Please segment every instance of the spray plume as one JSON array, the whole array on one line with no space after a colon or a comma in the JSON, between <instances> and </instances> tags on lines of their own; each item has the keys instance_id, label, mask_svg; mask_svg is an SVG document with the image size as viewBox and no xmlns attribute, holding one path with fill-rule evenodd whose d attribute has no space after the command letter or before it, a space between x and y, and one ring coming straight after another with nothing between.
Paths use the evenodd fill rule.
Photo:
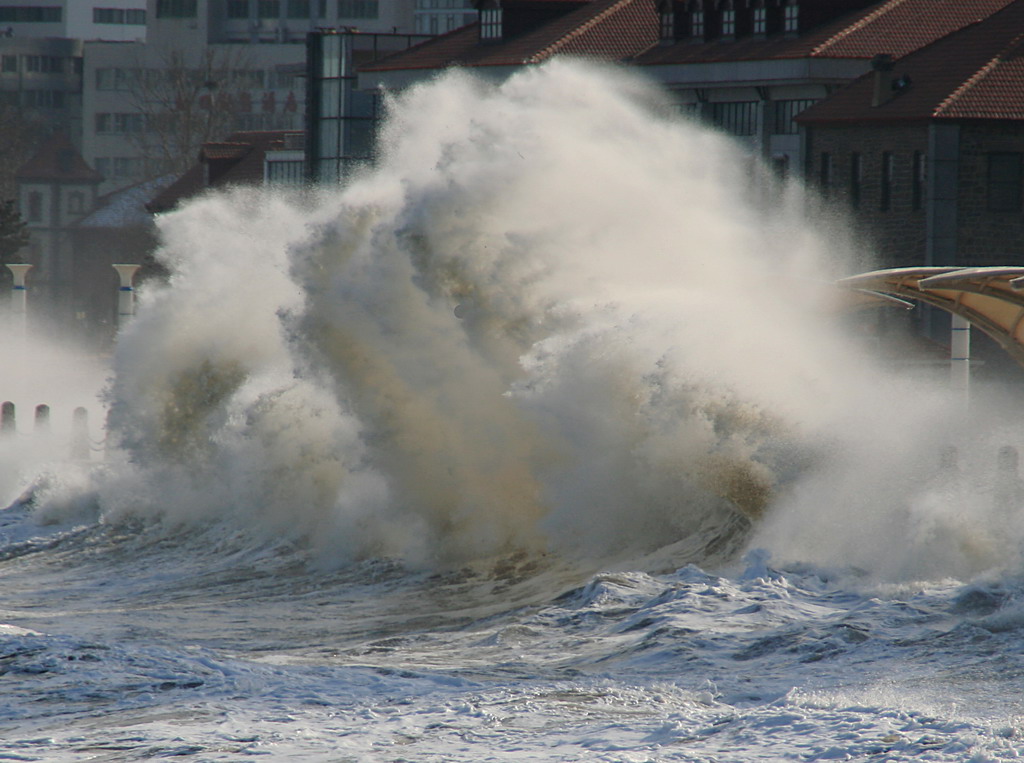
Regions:
<instances>
[{"instance_id":1,"label":"spray plume","mask_svg":"<svg viewBox=\"0 0 1024 763\"><path fill-rule=\"evenodd\" d=\"M887 510L906 503L905 486L877 490L871 480L918 467L939 426L944 396L884 375L821 311L819 285L851 270L849 238L807 220L807 200L798 187L772 181L725 137L673 115L660 92L622 71L558 60L517 74L497 86L455 71L392 98L377 166L313 201L246 191L207 196L159 220L170 281L140 293L139 315L118 339L109 426L121 453L95 482L97 502L109 522L124 516L157 516L171 526L213 522L311 541L327 557L394 556L417 564L451 563L517 551L596 555L644 551L700 536L698 555L753 519L764 523L757 539L780 555L814 554L838 503L856 495L865 556ZM898 416L905 424L883 454L877 447L878 432ZM833 561L843 556L842 541L832 540Z\"/></svg>"}]
</instances>

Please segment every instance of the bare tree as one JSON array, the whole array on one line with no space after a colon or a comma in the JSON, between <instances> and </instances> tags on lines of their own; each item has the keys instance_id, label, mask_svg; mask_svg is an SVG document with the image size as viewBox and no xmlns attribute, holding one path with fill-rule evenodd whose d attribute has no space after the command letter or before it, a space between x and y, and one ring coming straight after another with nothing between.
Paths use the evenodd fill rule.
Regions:
<instances>
[{"instance_id":1,"label":"bare tree","mask_svg":"<svg viewBox=\"0 0 1024 763\"><path fill-rule=\"evenodd\" d=\"M162 53L156 66L139 66L135 71L131 91L138 122L124 127L147 161L163 172L183 173L193 165L203 143L223 139L238 127L239 116L243 110L244 101L255 75L241 51L233 53L207 49L193 57L184 51L171 49Z\"/></svg>"},{"instance_id":2,"label":"bare tree","mask_svg":"<svg viewBox=\"0 0 1024 763\"><path fill-rule=\"evenodd\" d=\"M0 200L17 198L17 188L15 176L18 169L31 158L47 133L46 126L41 119L17 107L0 103L0 181Z\"/></svg>"}]
</instances>

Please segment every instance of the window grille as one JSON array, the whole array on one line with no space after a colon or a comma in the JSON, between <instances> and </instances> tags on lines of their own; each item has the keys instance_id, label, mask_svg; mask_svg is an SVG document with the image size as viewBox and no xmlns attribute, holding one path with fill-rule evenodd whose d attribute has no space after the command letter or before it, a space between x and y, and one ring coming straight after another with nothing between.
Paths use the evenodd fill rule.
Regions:
<instances>
[{"instance_id":1,"label":"window grille","mask_svg":"<svg viewBox=\"0 0 1024 763\"><path fill-rule=\"evenodd\" d=\"M722 36L735 36L736 30L736 10L728 9L722 11Z\"/></svg>"},{"instance_id":2,"label":"window grille","mask_svg":"<svg viewBox=\"0 0 1024 763\"><path fill-rule=\"evenodd\" d=\"M767 10L763 7L756 7L753 12L753 34L765 34L767 31Z\"/></svg>"},{"instance_id":3,"label":"window grille","mask_svg":"<svg viewBox=\"0 0 1024 763\"><path fill-rule=\"evenodd\" d=\"M480 21L481 25L480 36L482 40L500 40L502 37L502 29L503 13L500 7L483 8L480 13Z\"/></svg>"},{"instance_id":4,"label":"window grille","mask_svg":"<svg viewBox=\"0 0 1024 763\"><path fill-rule=\"evenodd\" d=\"M799 31L799 8L797 4L792 1L784 7L784 31L787 33L794 33Z\"/></svg>"},{"instance_id":5,"label":"window grille","mask_svg":"<svg viewBox=\"0 0 1024 763\"><path fill-rule=\"evenodd\" d=\"M197 18L197 0L157 0L156 13L156 18Z\"/></svg>"},{"instance_id":6,"label":"window grille","mask_svg":"<svg viewBox=\"0 0 1024 763\"><path fill-rule=\"evenodd\" d=\"M31 23L58 23L62 21L62 8L49 6L45 7L23 6L15 6L11 7L0 7L0 22Z\"/></svg>"},{"instance_id":7,"label":"window grille","mask_svg":"<svg viewBox=\"0 0 1024 763\"><path fill-rule=\"evenodd\" d=\"M690 35L695 38L703 39L705 32L705 16L703 10L695 10L690 12Z\"/></svg>"},{"instance_id":8,"label":"window grille","mask_svg":"<svg viewBox=\"0 0 1024 763\"><path fill-rule=\"evenodd\" d=\"M338 15L342 18L350 18L373 19L378 18L379 14L379 5L378 0L339 0L338 7Z\"/></svg>"},{"instance_id":9,"label":"window grille","mask_svg":"<svg viewBox=\"0 0 1024 763\"><path fill-rule=\"evenodd\" d=\"M772 102L772 134L782 135L787 134L797 134L799 130L798 125L793 121L795 116L815 103L815 99L798 99L796 100L781 100Z\"/></svg>"},{"instance_id":10,"label":"window grille","mask_svg":"<svg viewBox=\"0 0 1024 763\"><path fill-rule=\"evenodd\" d=\"M740 136L747 136L757 134L757 122L758 104L755 100L749 102L736 102L714 103L708 104L710 113L710 121L716 126L733 135Z\"/></svg>"}]
</instances>

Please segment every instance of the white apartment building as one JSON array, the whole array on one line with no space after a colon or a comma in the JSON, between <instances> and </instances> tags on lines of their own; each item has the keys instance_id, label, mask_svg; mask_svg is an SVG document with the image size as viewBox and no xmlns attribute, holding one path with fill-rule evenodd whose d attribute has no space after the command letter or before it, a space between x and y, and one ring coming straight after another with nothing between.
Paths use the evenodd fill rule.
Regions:
<instances>
[{"instance_id":1,"label":"white apartment building","mask_svg":"<svg viewBox=\"0 0 1024 763\"><path fill-rule=\"evenodd\" d=\"M304 123L304 46L280 45L257 46L224 44L190 45L188 37L163 46L148 44L84 43L82 157L105 178L100 190L103 194L164 173L180 174L196 161L203 142L222 140L237 130L302 130Z\"/></svg>"},{"instance_id":2,"label":"white apartment building","mask_svg":"<svg viewBox=\"0 0 1024 763\"><path fill-rule=\"evenodd\" d=\"M82 41L64 38L36 38L13 36L0 38L0 105L16 110L27 118L41 121L53 128L76 132L80 129L82 78Z\"/></svg>"},{"instance_id":3,"label":"white apartment building","mask_svg":"<svg viewBox=\"0 0 1024 763\"><path fill-rule=\"evenodd\" d=\"M305 35L316 29L341 27L366 32L413 33L418 26L442 30L446 23L462 23L463 16L441 19L441 7L421 10L435 21L417 21L417 5L468 2L464 0L0 0L0 97L13 106L49 109L48 123L68 129L85 160L105 178L99 192L107 193L166 172L175 172L196 158L201 140L220 140L237 130L301 130L305 125ZM173 110L177 124L161 115Z\"/></svg>"},{"instance_id":4,"label":"white apartment building","mask_svg":"<svg viewBox=\"0 0 1024 763\"><path fill-rule=\"evenodd\" d=\"M145 0L0 0L0 34L10 37L44 37L89 40L141 41L145 39L147 17Z\"/></svg>"}]
</instances>

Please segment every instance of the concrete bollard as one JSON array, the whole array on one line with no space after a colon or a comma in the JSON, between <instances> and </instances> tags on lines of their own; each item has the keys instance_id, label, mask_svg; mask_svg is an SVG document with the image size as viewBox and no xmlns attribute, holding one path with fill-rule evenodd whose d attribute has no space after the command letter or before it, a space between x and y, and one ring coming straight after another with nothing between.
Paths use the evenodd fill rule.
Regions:
<instances>
[{"instance_id":1,"label":"concrete bollard","mask_svg":"<svg viewBox=\"0 0 1024 763\"><path fill-rule=\"evenodd\" d=\"M5 401L0 406L0 435L6 436L16 434L17 430L16 421L16 411L15 404L10 401Z\"/></svg>"},{"instance_id":2,"label":"concrete bollard","mask_svg":"<svg viewBox=\"0 0 1024 763\"><path fill-rule=\"evenodd\" d=\"M86 461L91 459L88 424L88 412L86 408L79 407L74 410L72 422L71 443L71 456L72 460Z\"/></svg>"},{"instance_id":3,"label":"concrete bollard","mask_svg":"<svg viewBox=\"0 0 1024 763\"><path fill-rule=\"evenodd\" d=\"M45 404L38 404L35 409L34 425L36 433L49 433L50 429L50 407Z\"/></svg>"}]
</instances>

